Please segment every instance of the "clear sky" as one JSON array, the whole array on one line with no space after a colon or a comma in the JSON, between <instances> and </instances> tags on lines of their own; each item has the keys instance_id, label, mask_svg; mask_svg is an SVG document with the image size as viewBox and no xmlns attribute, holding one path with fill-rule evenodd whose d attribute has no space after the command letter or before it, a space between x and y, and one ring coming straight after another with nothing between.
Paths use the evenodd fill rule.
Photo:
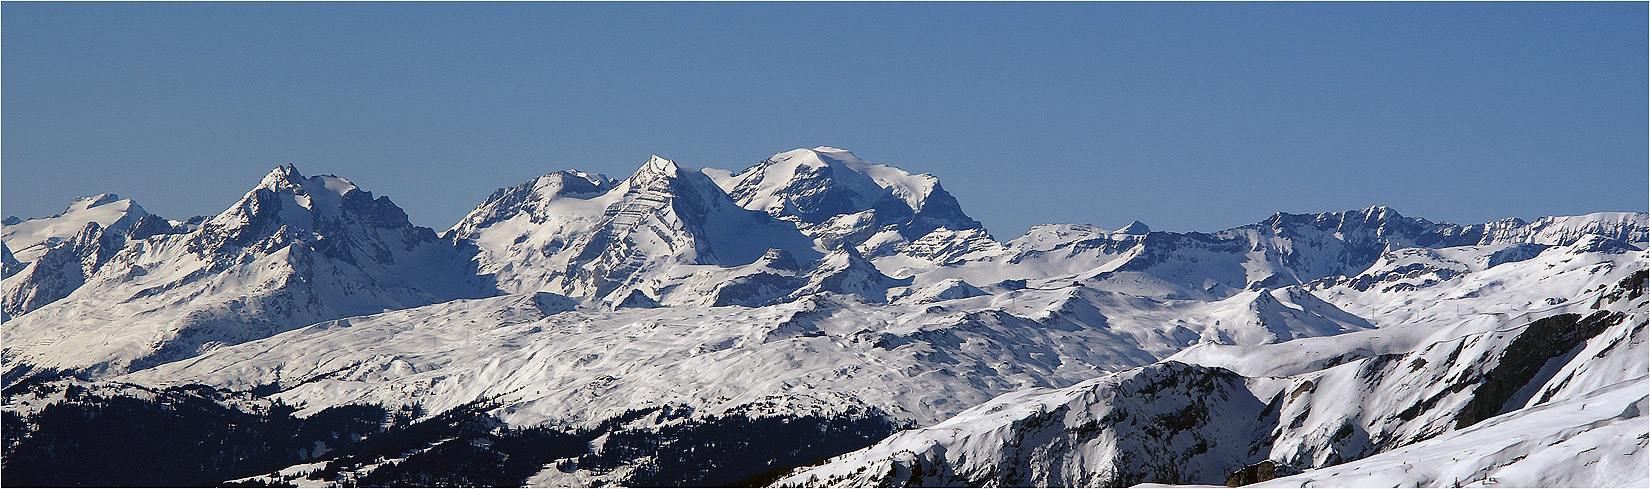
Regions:
<instances>
[{"instance_id":1,"label":"clear sky","mask_svg":"<svg viewBox=\"0 0 1650 489\"><path fill-rule=\"evenodd\" d=\"M1649 162L1646 3L935 4L664 4L296 3L76 4L7 2L0 13L0 162L3 214L36 217L58 213L74 196L111 192L135 198L151 212L174 218L220 212L277 165L292 162L304 173L336 173L403 206L415 223L444 230L495 189L568 167L625 177L654 153L688 166L740 169L779 151L823 145L846 148L871 161L936 175L970 213L1005 241L1039 222L1086 222L1113 229L1138 218L1157 229L1211 231L1257 221L1277 211L1316 212L1388 204L1403 214L1466 224L1500 218L1646 209Z\"/></svg>"}]
</instances>

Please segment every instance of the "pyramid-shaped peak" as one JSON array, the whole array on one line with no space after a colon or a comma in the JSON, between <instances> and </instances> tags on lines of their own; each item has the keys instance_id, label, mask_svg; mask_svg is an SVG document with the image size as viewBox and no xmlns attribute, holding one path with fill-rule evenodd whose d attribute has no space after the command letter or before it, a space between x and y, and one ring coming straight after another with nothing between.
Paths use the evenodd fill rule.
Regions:
<instances>
[{"instance_id":1,"label":"pyramid-shaped peak","mask_svg":"<svg viewBox=\"0 0 1650 489\"><path fill-rule=\"evenodd\" d=\"M1145 224L1140 221L1136 220L1127 225L1113 232L1113 234L1136 235L1144 235L1150 233L1150 228Z\"/></svg>"},{"instance_id":2,"label":"pyramid-shaped peak","mask_svg":"<svg viewBox=\"0 0 1650 489\"><path fill-rule=\"evenodd\" d=\"M770 248L757 260L757 264L764 265L774 269L783 270L798 270L799 266L794 257L791 253L783 249L777 248Z\"/></svg>"},{"instance_id":3,"label":"pyramid-shaped peak","mask_svg":"<svg viewBox=\"0 0 1650 489\"><path fill-rule=\"evenodd\" d=\"M293 163L287 163L278 166L271 170L269 176L276 176L286 178L291 178L295 179L304 177L303 176Z\"/></svg>"},{"instance_id":4,"label":"pyramid-shaped peak","mask_svg":"<svg viewBox=\"0 0 1650 489\"><path fill-rule=\"evenodd\" d=\"M213 225L240 228L251 222L265 222L259 217L268 214L283 223L292 225L296 228L307 229L313 225L312 215L338 216L345 211L344 206L345 201L374 203L365 207L358 206L353 210L373 214L396 228L405 217L402 212L386 199L377 199L348 180L331 174L304 176L294 165L286 164L273 169L237 203L209 220Z\"/></svg>"},{"instance_id":5,"label":"pyramid-shaped peak","mask_svg":"<svg viewBox=\"0 0 1650 489\"><path fill-rule=\"evenodd\" d=\"M292 163L279 165L266 174L260 183L258 187L274 189L291 185L297 185L305 178L296 168Z\"/></svg>"},{"instance_id":6,"label":"pyramid-shaped peak","mask_svg":"<svg viewBox=\"0 0 1650 489\"><path fill-rule=\"evenodd\" d=\"M648 161L643 168L648 171L666 174L673 174L681 168L672 160L661 157L657 155L651 155Z\"/></svg>"},{"instance_id":7,"label":"pyramid-shaped peak","mask_svg":"<svg viewBox=\"0 0 1650 489\"><path fill-rule=\"evenodd\" d=\"M360 188L348 180L335 175L327 174L306 177L293 164L289 163L276 167L267 174L257 187L277 191L292 191L298 193L316 195L322 194L343 195Z\"/></svg>"},{"instance_id":8,"label":"pyramid-shaped peak","mask_svg":"<svg viewBox=\"0 0 1650 489\"><path fill-rule=\"evenodd\" d=\"M672 179L680 177L683 172L684 168L672 160L661 157L653 154L640 168L627 179L633 185L649 183L661 179Z\"/></svg>"}]
</instances>

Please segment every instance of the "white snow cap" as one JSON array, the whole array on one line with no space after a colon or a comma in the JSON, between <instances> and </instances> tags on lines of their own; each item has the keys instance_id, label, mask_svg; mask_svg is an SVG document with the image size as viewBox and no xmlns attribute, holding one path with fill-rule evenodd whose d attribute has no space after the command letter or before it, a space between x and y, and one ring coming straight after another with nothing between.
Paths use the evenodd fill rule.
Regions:
<instances>
[{"instance_id":1,"label":"white snow cap","mask_svg":"<svg viewBox=\"0 0 1650 489\"><path fill-rule=\"evenodd\" d=\"M93 196L83 196L75 199L66 210L65 213L89 209L89 208L116 202L122 199L118 195L110 193L103 193Z\"/></svg>"},{"instance_id":2,"label":"white snow cap","mask_svg":"<svg viewBox=\"0 0 1650 489\"><path fill-rule=\"evenodd\" d=\"M278 192L289 191L295 195L299 204L310 210L336 214L339 209L341 197L353 191L359 191L358 187L348 180L331 174L326 174L307 177L300 173L292 163L277 167L264 177L258 187Z\"/></svg>"},{"instance_id":3,"label":"white snow cap","mask_svg":"<svg viewBox=\"0 0 1650 489\"><path fill-rule=\"evenodd\" d=\"M1137 220L1132 222L1128 225L1113 232L1113 234L1142 235L1148 234L1150 232L1150 228L1145 224Z\"/></svg>"},{"instance_id":4,"label":"white snow cap","mask_svg":"<svg viewBox=\"0 0 1650 489\"><path fill-rule=\"evenodd\" d=\"M938 179L926 173L914 175L898 168L868 162L859 158L848 150L826 146L819 146L810 151L817 157L822 156L838 161L855 171L871 177L878 185L890 190L914 209L921 209L924 201L932 193ZM791 153L810 150L796 150Z\"/></svg>"},{"instance_id":5,"label":"white snow cap","mask_svg":"<svg viewBox=\"0 0 1650 489\"><path fill-rule=\"evenodd\" d=\"M0 228L0 238L18 261L27 263L35 260L49 248L51 242L69 239L86 228L88 223L94 222L106 229L122 229L149 213L131 199L122 199L118 195L107 193L76 198L62 213L49 217L16 221Z\"/></svg>"}]
</instances>

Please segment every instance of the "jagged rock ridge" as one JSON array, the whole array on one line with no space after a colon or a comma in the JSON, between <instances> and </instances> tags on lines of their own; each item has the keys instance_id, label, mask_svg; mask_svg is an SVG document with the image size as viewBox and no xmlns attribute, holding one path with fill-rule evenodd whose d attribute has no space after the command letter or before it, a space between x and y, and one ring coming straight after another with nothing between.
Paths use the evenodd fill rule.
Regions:
<instances>
[{"instance_id":1,"label":"jagged rock ridge","mask_svg":"<svg viewBox=\"0 0 1650 489\"><path fill-rule=\"evenodd\" d=\"M385 197L376 198L343 179L328 175L305 177L290 165L274 169L236 204L185 232L145 235L141 218L117 241L95 222L12 278L25 285L38 284L41 276L31 272L56 254L90 272L63 297L7 321L4 353L7 385L35 373L64 371L93 376L114 374L190 357L211 349L266 337L278 332L324 320L488 294L488 286L469 272L454 248L438 239L432 230L411 225L403 212Z\"/></svg>"}]
</instances>

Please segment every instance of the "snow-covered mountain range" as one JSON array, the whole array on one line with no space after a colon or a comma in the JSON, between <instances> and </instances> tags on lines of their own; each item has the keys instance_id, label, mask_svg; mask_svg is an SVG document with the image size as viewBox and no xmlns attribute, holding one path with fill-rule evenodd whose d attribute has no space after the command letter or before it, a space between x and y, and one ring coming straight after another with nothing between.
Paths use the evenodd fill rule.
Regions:
<instances>
[{"instance_id":1,"label":"snow-covered mountain range","mask_svg":"<svg viewBox=\"0 0 1650 489\"><path fill-rule=\"evenodd\" d=\"M995 240L934 178L864 161L845 150L823 147L782 152L740 172L689 168L655 155L624 180L569 169L497 191L445 233L413 226L399 207L340 178L278 167L224 213L181 221L164 220L113 194L81 199L57 217L4 222L4 364L7 462L45 467L6 484L119 484L121 475L74 469L93 462L69 412L102 414L121 404L121 427L180 421L237 449L235 458L154 476L167 483L284 482L306 485L1105 485L1261 482L1272 484L1455 483L1630 484L1649 479L1644 424L1647 213L1620 212L1459 225L1406 217L1385 206L1309 215L1278 213L1263 221L1213 233L1161 233L1138 221L1113 231L1083 224L1044 225L1006 243ZM1488 440L1503 448L1445 463L1432 454ZM1550 447L1607 447L1583 461ZM289 447L259 437L306 441Z\"/></svg>"},{"instance_id":2,"label":"snow-covered mountain range","mask_svg":"<svg viewBox=\"0 0 1650 489\"><path fill-rule=\"evenodd\" d=\"M66 372L97 378L191 357L218 347L242 343L319 321L491 294L483 279L470 273L468 263L430 229L412 226L403 212L385 197L376 198L345 180L331 175L304 177L292 165L274 169L242 199L216 216L168 226L165 233L149 233L142 224L147 214L127 199L92 206L113 196L79 200L65 213L50 219L23 221L6 229L7 249L16 237L19 261L38 256L6 280L7 308L21 313L6 322L4 354L6 383L44 372ZM41 299L10 304L11 297L44 299L54 295L61 298L40 305ZM106 228L97 221L120 215Z\"/></svg>"}]
</instances>

